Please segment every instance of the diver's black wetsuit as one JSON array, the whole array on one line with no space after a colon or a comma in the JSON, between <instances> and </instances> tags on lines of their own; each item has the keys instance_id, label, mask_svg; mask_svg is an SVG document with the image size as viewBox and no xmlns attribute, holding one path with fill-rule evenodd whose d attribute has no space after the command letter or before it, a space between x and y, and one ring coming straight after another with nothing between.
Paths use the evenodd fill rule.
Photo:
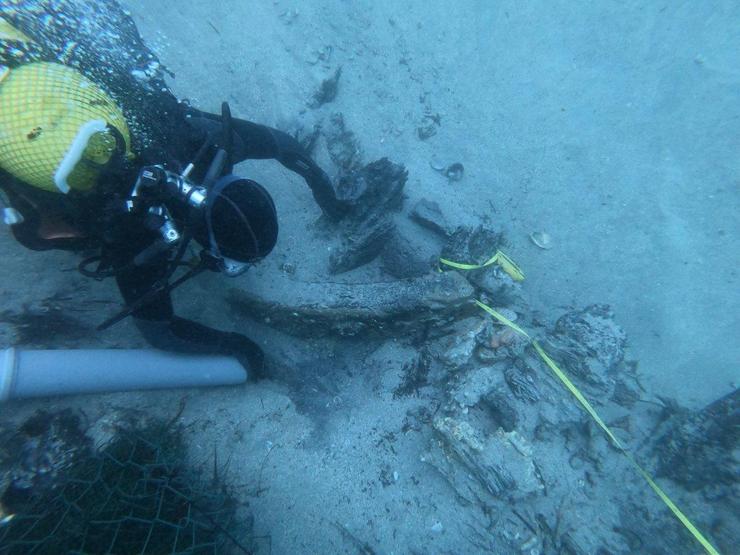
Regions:
<instances>
[{"instance_id":1,"label":"diver's black wetsuit","mask_svg":"<svg viewBox=\"0 0 740 555\"><path fill-rule=\"evenodd\" d=\"M131 190L141 167L157 163L179 173L209 137L216 137L222 130L221 117L199 111L177 100L166 85L157 59L144 45L133 22L114 0L49 1L26 2L26 8L15 8L0 0L0 15L35 41L32 47L19 51L20 45L0 42L0 63L11 66L34 61L62 62L75 68L108 90L121 106L127 119L133 122L133 146L137 156L135 165L121 165L103 174L94 192L61 194L45 192L22 183L0 169L0 186L7 194L12 204L24 217L24 222L11 228L19 242L34 250L102 248L103 255L113 268L118 286L128 306L137 301L165 276L171 263L165 254L143 265L133 266L131 260L155 239L155 233L133 223L119 207ZM169 292L163 291L133 313L139 328L152 346L184 352L233 354L258 374L262 366L262 351L251 340L239 334L217 331L175 316ZM243 120L234 119L230 165L249 159L275 159L305 179L325 214L333 219L340 217L340 207L329 179L292 137L278 130ZM86 18L85 34L74 22ZM51 18L39 17L46 12Z\"/></svg>"}]
</instances>

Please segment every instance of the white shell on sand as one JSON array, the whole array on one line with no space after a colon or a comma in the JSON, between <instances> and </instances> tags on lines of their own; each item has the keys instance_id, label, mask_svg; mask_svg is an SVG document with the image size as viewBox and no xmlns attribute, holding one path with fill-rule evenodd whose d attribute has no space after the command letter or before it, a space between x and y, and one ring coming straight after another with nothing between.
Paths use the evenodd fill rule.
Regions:
<instances>
[{"instance_id":1,"label":"white shell on sand","mask_svg":"<svg viewBox=\"0 0 740 555\"><path fill-rule=\"evenodd\" d=\"M542 249L552 249L553 245L551 236L547 233L543 231L534 231L529 236L530 240L537 246Z\"/></svg>"},{"instance_id":2,"label":"white shell on sand","mask_svg":"<svg viewBox=\"0 0 740 555\"><path fill-rule=\"evenodd\" d=\"M436 171L440 171L440 172L445 170L447 166L437 158L432 158L430 161L430 167Z\"/></svg>"}]
</instances>

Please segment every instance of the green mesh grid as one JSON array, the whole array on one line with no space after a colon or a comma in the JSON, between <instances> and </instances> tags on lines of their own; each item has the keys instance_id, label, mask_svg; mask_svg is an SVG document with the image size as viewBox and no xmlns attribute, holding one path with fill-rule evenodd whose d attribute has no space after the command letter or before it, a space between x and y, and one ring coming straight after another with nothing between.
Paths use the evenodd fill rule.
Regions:
<instances>
[{"instance_id":1,"label":"green mesh grid","mask_svg":"<svg viewBox=\"0 0 740 555\"><path fill-rule=\"evenodd\" d=\"M12 507L14 517L0 529L0 555L38 554L185 554L250 553L249 542L231 532L240 528L235 521L236 503L223 484L215 480L202 480L184 468L185 450L181 434L164 423L137 429L127 428L119 430L112 441L101 450L92 450L74 464L60 480L61 486L34 493L18 507ZM242 526L242 537L251 533Z\"/></svg>"}]
</instances>

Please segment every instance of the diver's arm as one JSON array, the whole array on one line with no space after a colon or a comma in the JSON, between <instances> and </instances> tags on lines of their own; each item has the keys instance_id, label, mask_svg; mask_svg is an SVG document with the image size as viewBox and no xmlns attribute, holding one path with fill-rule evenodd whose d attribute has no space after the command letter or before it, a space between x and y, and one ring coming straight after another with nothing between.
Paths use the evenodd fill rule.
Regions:
<instances>
[{"instance_id":1,"label":"diver's arm","mask_svg":"<svg viewBox=\"0 0 740 555\"><path fill-rule=\"evenodd\" d=\"M270 132L277 147L277 154L276 158L282 165L303 177L311 189L315 200L331 220L338 221L345 213L345 209L341 202L337 199L335 190L328 175L313 160L295 138L277 129L265 128ZM238 132L240 120L236 120L234 129Z\"/></svg>"},{"instance_id":2,"label":"diver's arm","mask_svg":"<svg viewBox=\"0 0 740 555\"><path fill-rule=\"evenodd\" d=\"M343 205L337 198L334 188L329 177L312 159L298 141L286 133L276 129L244 120L232 118L232 126L234 133L232 163L238 163L247 159L275 159L287 168L303 177L311 189L316 202L327 216L336 221L344 215ZM221 117L189 108L188 113L188 121L194 126L205 130L209 133L218 133L221 128Z\"/></svg>"}]
</instances>

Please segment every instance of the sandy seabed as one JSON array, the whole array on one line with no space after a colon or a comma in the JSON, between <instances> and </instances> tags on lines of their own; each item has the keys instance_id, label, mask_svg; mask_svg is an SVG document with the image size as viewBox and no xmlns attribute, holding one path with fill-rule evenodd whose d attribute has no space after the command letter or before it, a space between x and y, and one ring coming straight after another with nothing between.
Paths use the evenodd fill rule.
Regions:
<instances>
[{"instance_id":1,"label":"sandy seabed","mask_svg":"<svg viewBox=\"0 0 740 555\"><path fill-rule=\"evenodd\" d=\"M736 61L740 10L732 1L673 4L538 2L249 2L230 0L216 2L144 0L126 2L145 40L174 74L172 89L201 109L214 111L227 99L235 116L283 128L339 112L360 141L367 161L386 156L408 168L406 210L422 197L436 201L449 221L466 226L485 220L507 233L507 251L526 271L525 289L533 307L545 320L596 302L610 304L629 339L628 356L637 361L645 388L697 408L729 392L740 375L737 278L740 76ZM327 355L323 344L290 340L248 320L236 319L219 293L226 279L209 275L181 289L174 298L182 315L258 337L272 354L306 376L298 387L268 380L229 390L129 394L13 406L15 419L37 407L84 406L88 412L111 415L122 406L164 416L176 413L183 394L188 399L183 417L193 431L193 460L207 461L215 446L230 458L229 473L249 492L257 534L269 536L272 553L351 552L343 527L380 552L471 553L455 525L460 509L443 482L419 459L428 438L404 431L408 414L424 405L425 398L396 399L390 389L409 353L401 344L363 349L336 345ZM0 304L8 311L43 300L79 310L81 320L97 323L118 306L113 284L86 282L72 271L77 259L64 253L27 253L5 234L0 239ZM308 231L320 213L303 182L274 162L246 162L236 170L267 185L276 200L282 228L277 248L263 265L238 282L238 287L256 287L288 262L296 267L296 279L309 281L326 273L321 237ZM131 347L143 345L130 321L98 337L80 337L75 346ZM314 91L341 66L338 98L316 111L307 108ZM429 165L434 160L464 163L463 180L450 183ZM440 117L433 136L421 141L417 132L429 113ZM532 231L547 231L554 248L542 251L528 239ZM369 279L378 272L370 266L342 277L346 281ZM328 153L319 148L316 159L332 174Z\"/></svg>"}]
</instances>

